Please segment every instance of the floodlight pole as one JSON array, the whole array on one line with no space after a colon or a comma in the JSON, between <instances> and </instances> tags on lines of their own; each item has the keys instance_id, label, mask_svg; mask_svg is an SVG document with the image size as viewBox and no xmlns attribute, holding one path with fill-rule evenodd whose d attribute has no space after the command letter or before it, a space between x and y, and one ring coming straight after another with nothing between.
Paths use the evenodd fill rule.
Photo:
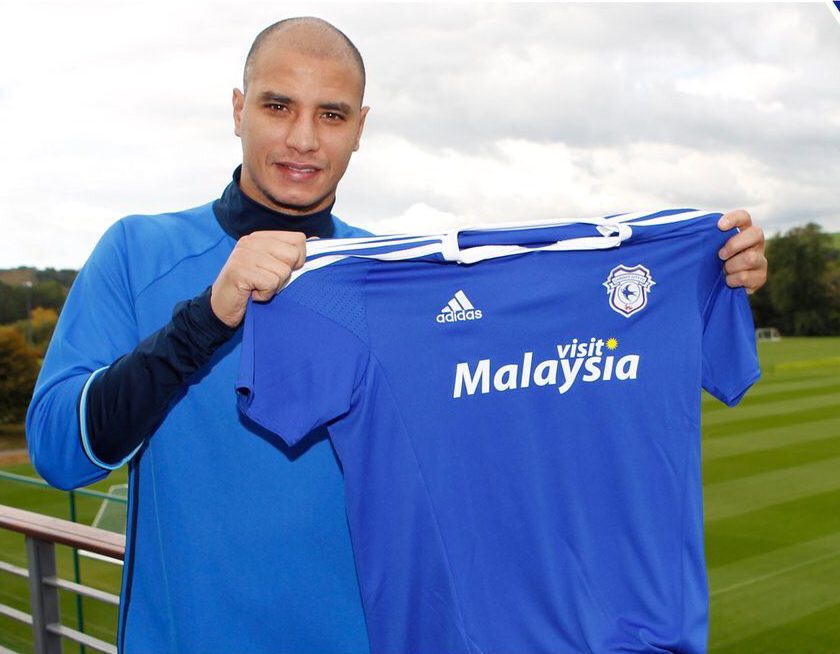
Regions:
<instances>
[{"instance_id":1,"label":"floodlight pole","mask_svg":"<svg viewBox=\"0 0 840 654\"><path fill-rule=\"evenodd\" d=\"M22 284L26 289L26 333L27 343L31 348L33 344L32 339L31 301L31 292L33 284L31 280L27 280Z\"/></svg>"}]
</instances>

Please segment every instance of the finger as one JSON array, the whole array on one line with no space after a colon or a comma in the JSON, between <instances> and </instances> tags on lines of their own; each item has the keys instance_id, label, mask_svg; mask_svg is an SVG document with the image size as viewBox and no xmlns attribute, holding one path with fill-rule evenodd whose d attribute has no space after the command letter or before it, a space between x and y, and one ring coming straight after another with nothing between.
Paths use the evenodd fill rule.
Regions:
<instances>
[{"instance_id":1,"label":"finger","mask_svg":"<svg viewBox=\"0 0 840 654\"><path fill-rule=\"evenodd\" d=\"M747 250L743 251L727 260L724 265L724 268L727 273L735 273L743 271L761 271L767 269L767 261L762 252L756 246Z\"/></svg>"},{"instance_id":2,"label":"finger","mask_svg":"<svg viewBox=\"0 0 840 654\"><path fill-rule=\"evenodd\" d=\"M263 231L252 233L240 239L236 247L256 252L269 252L293 265L305 252L306 234L298 232L268 231Z\"/></svg>"},{"instance_id":3,"label":"finger","mask_svg":"<svg viewBox=\"0 0 840 654\"><path fill-rule=\"evenodd\" d=\"M760 227L752 225L746 228L729 238L719 251L718 255L722 260L726 260L745 250L755 247L762 251L764 247L764 235L763 231Z\"/></svg>"},{"instance_id":4,"label":"finger","mask_svg":"<svg viewBox=\"0 0 840 654\"><path fill-rule=\"evenodd\" d=\"M763 285L764 281L764 276L757 271L742 271L726 275L726 282L728 286L733 288L744 287L747 293L751 295Z\"/></svg>"},{"instance_id":5,"label":"finger","mask_svg":"<svg viewBox=\"0 0 840 654\"><path fill-rule=\"evenodd\" d=\"M287 261L291 259L298 260L288 254L295 251L292 246L274 244L275 251L279 246L280 252L268 252L263 250L237 246L225 267L226 271L225 276L236 288L240 294L251 294L254 290L265 294L262 297L270 297L286 284L292 270L292 265Z\"/></svg>"},{"instance_id":6,"label":"finger","mask_svg":"<svg viewBox=\"0 0 840 654\"><path fill-rule=\"evenodd\" d=\"M306 237L304 233L300 232L280 231L274 230L272 231L257 231L252 233L240 240L241 243L246 237L251 242L253 247L260 247L269 243L286 243L301 248L305 247Z\"/></svg>"},{"instance_id":7,"label":"finger","mask_svg":"<svg viewBox=\"0 0 840 654\"><path fill-rule=\"evenodd\" d=\"M261 302L267 302L273 298L277 293L275 290L270 291L266 290L254 290L251 292L251 296L254 301Z\"/></svg>"},{"instance_id":8,"label":"finger","mask_svg":"<svg viewBox=\"0 0 840 654\"><path fill-rule=\"evenodd\" d=\"M718 220L718 228L724 231L737 227L742 229L751 225L752 223L750 214L746 210L740 209L727 212Z\"/></svg>"},{"instance_id":9,"label":"finger","mask_svg":"<svg viewBox=\"0 0 840 654\"><path fill-rule=\"evenodd\" d=\"M259 277L266 280L262 288L270 291L272 284L275 290L284 284L286 280L292 272L292 267L284 261L280 260L268 255L266 255L256 260L253 264L255 275L264 273L268 274L270 278Z\"/></svg>"},{"instance_id":10,"label":"finger","mask_svg":"<svg viewBox=\"0 0 840 654\"><path fill-rule=\"evenodd\" d=\"M245 269L237 271L235 281L236 287L242 292L252 293L253 292L261 292L275 289L280 282L280 274L268 268L256 264Z\"/></svg>"},{"instance_id":11,"label":"finger","mask_svg":"<svg viewBox=\"0 0 840 654\"><path fill-rule=\"evenodd\" d=\"M279 240L296 243L304 243L307 237L303 232L294 231L272 230L259 230L247 235L261 239Z\"/></svg>"},{"instance_id":12,"label":"finger","mask_svg":"<svg viewBox=\"0 0 840 654\"><path fill-rule=\"evenodd\" d=\"M248 279L248 283L251 297L256 300L261 301L266 301L272 298L286 282L291 271L288 267L280 270L257 267L251 271Z\"/></svg>"},{"instance_id":13,"label":"finger","mask_svg":"<svg viewBox=\"0 0 840 654\"><path fill-rule=\"evenodd\" d=\"M246 250L253 261L260 260L265 256L269 256L293 268L298 268L305 260L305 240L296 238L294 243L284 239L262 238L250 239L246 241L241 241L241 249Z\"/></svg>"},{"instance_id":14,"label":"finger","mask_svg":"<svg viewBox=\"0 0 840 654\"><path fill-rule=\"evenodd\" d=\"M269 246L268 253L276 259L294 269L300 268L305 261L306 255L305 241L299 244L295 243L274 242Z\"/></svg>"}]
</instances>

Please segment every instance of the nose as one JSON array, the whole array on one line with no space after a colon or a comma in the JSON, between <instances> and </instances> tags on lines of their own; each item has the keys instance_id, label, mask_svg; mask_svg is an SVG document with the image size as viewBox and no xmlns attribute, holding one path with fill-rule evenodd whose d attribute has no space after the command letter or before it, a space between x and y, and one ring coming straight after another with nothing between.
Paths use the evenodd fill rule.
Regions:
<instances>
[{"instance_id":1,"label":"nose","mask_svg":"<svg viewBox=\"0 0 840 654\"><path fill-rule=\"evenodd\" d=\"M288 147L299 152L310 152L318 149L318 140L316 127L312 118L302 114L299 114L292 123L286 137L286 143Z\"/></svg>"}]
</instances>

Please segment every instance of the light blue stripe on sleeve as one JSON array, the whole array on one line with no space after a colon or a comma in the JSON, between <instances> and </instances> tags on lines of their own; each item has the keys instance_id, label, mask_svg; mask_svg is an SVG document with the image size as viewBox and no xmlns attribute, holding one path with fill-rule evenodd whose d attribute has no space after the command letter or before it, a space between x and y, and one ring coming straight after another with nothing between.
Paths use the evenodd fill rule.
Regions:
<instances>
[{"instance_id":1,"label":"light blue stripe on sleeve","mask_svg":"<svg viewBox=\"0 0 840 654\"><path fill-rule=\"evenodd\" d=\"M87 395L91 384L97 376L109 368L109 366L105 366L92 372L82 390L79 405L78 417L82 444L85 453L90 460L96 465L104 469L111 470L115 470L121 467L134 457L142 445L142 443L123 459L116 463L110 464L102 461L94 454L90 445L86 422L86 417Z\"/></svg>"}]
</instances>

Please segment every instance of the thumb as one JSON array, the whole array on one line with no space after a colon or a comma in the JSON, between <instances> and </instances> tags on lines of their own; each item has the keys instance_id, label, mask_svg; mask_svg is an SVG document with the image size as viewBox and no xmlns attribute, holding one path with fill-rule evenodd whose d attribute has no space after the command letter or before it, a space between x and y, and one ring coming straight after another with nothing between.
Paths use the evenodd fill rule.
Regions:
<instances>
[{"instance_id":1,"label":"thumb","mask_svg":"<svg viewBox=\"0 0 840 654\"><path fill-rule=\"evenodd\" d=\"M272 298L275 294L275 291L268 289L258 290L254 289L251 294L251 298L256 301L262 302L266 302Z\"/></svg>"}]
</instances>

